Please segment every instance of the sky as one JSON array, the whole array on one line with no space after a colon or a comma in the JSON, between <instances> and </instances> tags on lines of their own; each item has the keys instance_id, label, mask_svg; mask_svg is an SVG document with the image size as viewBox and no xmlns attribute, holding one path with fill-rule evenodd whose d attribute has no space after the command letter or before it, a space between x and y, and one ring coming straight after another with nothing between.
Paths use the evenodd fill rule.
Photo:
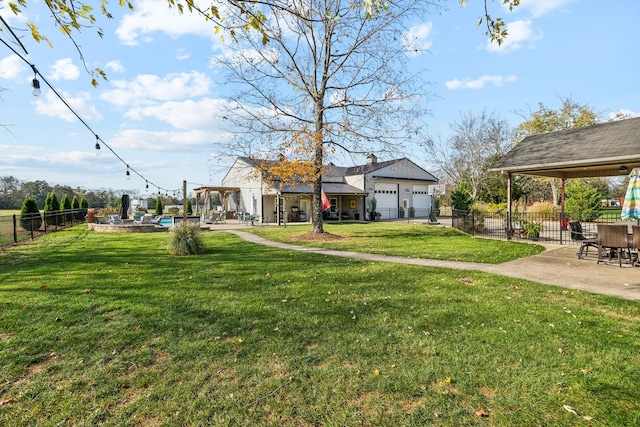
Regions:
<instances>
[{"instance_id":1,"label":"sky","mask_svg":"<svg viewBox=\"0 0 640 427\"><path fill-rule=\"evenodd\" d=\"M181 189L185 180L189 191L204 185L219 185L230 165L213 156L214 146L230 138L224 122L227 88L222 74L212 64L211 58L223 49L222 42L211 26L197 16L181 15L167 8L165 0L133 0L135 12L109 4L115 20L99 20L105 35L100 39L93 30L85 29L76 38L88 69L103 68L109 78L94 88L76 47L60 35L39 0L30 3L27 14L54 44L36 43L24 32L17 32L28 53L28 59L83 120L79 120L43 82L41 96L33 97L30 83L34 76L31 67L0 42L0 153L0 177L11 176L23 181L40 180L76 188L125 190L137 196ZM500 6L501 0L491 3L495 15L501 15L508 26L508 39L500 46L489 43L477 21L483 10L482 0L470 0L464 9L457 0L448 0L446 10L432 14L424 21L411 23L410 32L420 39L422 51L409 57L412 68L424 70L423 79L429 82L433 97L429 103L431 114L423 118L431 136L446 140L451 134L450 125L467 113L478 114L485 110L515 127L542 103L551 108L559 108L562 97L593 108L604 121L617 112L640 117L640 59L637 43L640 38L640 1L622 0L607 3L593 0L522 0L512 13ZM0 0L0 16L13 27L24 27L25 17L14 17L5 0ZM407 157L428 170L427 158L417 149ZM0 40L20 51L7 30L1 25ZM100 156L95 153L96 134L116 153L103 148ZM126 164L142 176L132 173L127 180Z\"/></svg>"}]
</instances>

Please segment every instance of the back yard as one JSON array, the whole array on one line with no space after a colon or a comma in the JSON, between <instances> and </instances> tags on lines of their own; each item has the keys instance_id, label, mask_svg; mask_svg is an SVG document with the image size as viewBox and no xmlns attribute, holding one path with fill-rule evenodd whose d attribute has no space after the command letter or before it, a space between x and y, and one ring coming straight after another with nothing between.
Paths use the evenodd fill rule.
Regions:
<instances>
[{"instance_id":1,"label":"back yard","mask_svg":"<svg viewBox=\"0 0 640 427\"><path fill-rule=\"evenodd\" d=\"M45 236L33 243L3 249L0 253L0 425L110 425L338 426L367 425L378 426L471 425L507 426L640 425L640 309L637 303L482 273L361 261L255 246L227 233L205 232L206 254L181 258L167 255L168 235L155 234L120 235L89 233L85 225ZM427 237L430 248L458 245L460 254L472 239L458 241L433 229ZM385 240L389 246L403 246L406 237L391 228ZM513 255L516 243L503 242L503 252Z\"/></svg>"}]
</instances>

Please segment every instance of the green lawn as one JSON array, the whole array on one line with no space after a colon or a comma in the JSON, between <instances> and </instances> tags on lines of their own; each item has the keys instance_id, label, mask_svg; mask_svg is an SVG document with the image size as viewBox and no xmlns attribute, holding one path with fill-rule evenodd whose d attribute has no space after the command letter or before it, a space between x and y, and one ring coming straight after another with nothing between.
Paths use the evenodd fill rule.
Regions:
<instances>
[{"instance_id":1,"label":"green lawn","mask_svg":"<svg viewBox=\"0 0 640 427\"><path fill-rule=\"evenodd\" d=\"M207 253L194 257L167 256L167 234L96 234L79 226L42 237L37 242L0 250L0 425L215 426L640 426L640 306L633 302L483 273L353 260L256 246L224 233L204 233Z\"/></svg>"},{"instance_id":2,"label":"green lawn","mask_svg":"<svg viewBox=\"0 0 640 427\"><path fill-rule=\"evenodd\" d=\"M500 263L540 253L544 250L543 246L522 242L510 242L494 239L475 238L453 228L436 227L423 224L411 224L396 222L374 222L372 223L351 223L337 224L325 223L324 228L326 232L339 235L346 238L338 241L318 242L301 241L296 238L312 230L311 225L299 225L284 227L255 227L244 229L271 240L310 246L405 257L488 263Z\"/></svg>"}]
</instances>

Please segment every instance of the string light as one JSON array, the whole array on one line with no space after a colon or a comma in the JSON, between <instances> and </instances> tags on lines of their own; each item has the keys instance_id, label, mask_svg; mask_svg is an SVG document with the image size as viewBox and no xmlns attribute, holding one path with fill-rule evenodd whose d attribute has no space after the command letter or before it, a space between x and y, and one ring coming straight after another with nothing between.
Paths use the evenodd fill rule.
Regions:
<instances>
[{"instance_id":1,"label":"string light","mask_svg":"<svg viewBox=\"0 0 640 427\"><path fill-rule=\"evenodd\" d=\"M0 37L0 42L31 67L34 73L34 77L31 82L32 92L33 96L38 96L42 93L40 81L38 77L43 81L58 98L75 116L85 127L95 135L96 139L95 147L96 155L100 155L102 151L102 146L106 147L119 161L127 167L126 175L127 179L131 178L131 171L146 181L146 188L149 188L149 180L133 168L128 165L109 145L96 134L88 124L69 104L65 99L47 80L37 69L35 65L18 52L4 40ZM28 55L28 53L18 38L7 25L17 44L21 46L23 51ZM151 184L157 187L159 196L161 190L166 191L168 196L168 191L178 191L163 188L156 185L152 182ZM1 15L0 20L2 20Z\"/></svg>"}]
</instances>

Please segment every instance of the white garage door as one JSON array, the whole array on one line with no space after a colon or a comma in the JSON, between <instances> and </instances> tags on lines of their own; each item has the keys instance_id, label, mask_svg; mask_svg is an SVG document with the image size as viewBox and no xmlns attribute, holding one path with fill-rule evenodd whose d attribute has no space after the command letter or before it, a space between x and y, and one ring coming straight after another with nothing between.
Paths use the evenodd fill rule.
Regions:
<instances>
[{"instance_id":1,"label":"white garage door","mask_svg":"<svg viewBox=\"0 0 640 427\"><path fill-rule=\"evenodd\" d=\"M428 185L413 185L413 205L415 212L415 217L424 217L428 216L430 207L430 196L428 192Z\"/></svg>"},{"instance_id":2,"label":"white garage door","mask_svg":"<svg viewBox=\"0 0 640 427\"><path fill-rule=\"evenodd\" d=\"M398 218L398 203L397 184L375 183L375 195L377 202L377 211L382 213L381 219Z\"/></svg>"}]
</instances>

